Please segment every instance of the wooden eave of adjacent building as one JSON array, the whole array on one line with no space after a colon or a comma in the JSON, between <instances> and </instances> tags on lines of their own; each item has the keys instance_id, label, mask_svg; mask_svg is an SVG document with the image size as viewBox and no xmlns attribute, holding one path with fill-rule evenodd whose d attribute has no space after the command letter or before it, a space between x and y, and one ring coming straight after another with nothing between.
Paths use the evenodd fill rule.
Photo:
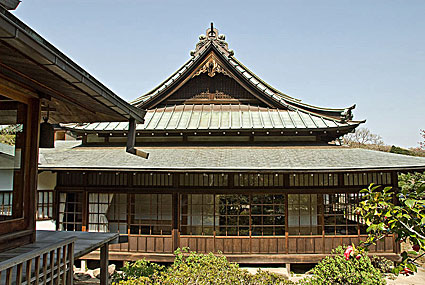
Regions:
<instances>
[{"instance_id":1,"label":"wooden eave of adjacent building","mask_svg":"<svg viewBox=\"0 0 425 285\"><path fill-rule=\"evenodd\" d=\"M30 97L42 99L42 115L46 116L49 109L49 122L54 123L106 121L125 121L132 117L141 122L143 121L144 111L129 104L116 95L101 83L26 25L0 5L0 83L2 87L0 93L11 95L13 90L22 89Z\"/></svg>"}]
</instances>

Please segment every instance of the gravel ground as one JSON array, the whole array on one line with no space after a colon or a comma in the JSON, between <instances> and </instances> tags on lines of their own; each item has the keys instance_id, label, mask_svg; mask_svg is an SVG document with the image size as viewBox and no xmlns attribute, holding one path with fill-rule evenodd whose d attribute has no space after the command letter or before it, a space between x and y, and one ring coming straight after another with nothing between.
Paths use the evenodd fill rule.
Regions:
<instances>
[{"instance_id":1,"label":"gravel ground","mask_svg":"<svg viewBox=\"0 0 425 285\"><path fill-rule=\"evenodd\" d=\"M417 284L425 284L425 269L423 268L418 268L418 272L413 275L409 276L407 276L399 275L395 280L387 279L387 283L390 284L404 285Z\"/></svg>"}]
</instances>

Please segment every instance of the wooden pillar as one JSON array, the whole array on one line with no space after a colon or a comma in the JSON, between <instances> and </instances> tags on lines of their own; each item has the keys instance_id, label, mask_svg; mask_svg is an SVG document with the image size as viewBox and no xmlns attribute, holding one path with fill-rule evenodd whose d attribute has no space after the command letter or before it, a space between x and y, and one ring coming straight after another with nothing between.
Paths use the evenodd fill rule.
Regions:
<instances>
[{"instance_id":1,"label":"wooden pillar","mask_svg":"<svg viewBox=\"0 0 425 285\"><path fill-rule=\"evenodd\" d=\"M288 215L289 211L288 210L288 193L285 193L285 202L284 200L285 206L285 234L286 250L286 254L290 253L289 252L289 220Z\"/></svg>"},{"instance_id":2,"label":"wooden pillar","mask_svg":"<svg viewBox=\"0 0 425 285\"><path fill-rule=\"evenodd\" d=\"M108 285L109 283L109 275L108 271L109 259L109 245L110 244L106 243L100 247L100 285Z\"/></svg>"},{"instance_id":3,"label":"wooden pillar","mask_svg":"<svg viewBox=\"0 0 425 285\"><path fill-rule=\"evenodd\" d=\"M172 196L172 236L173 246L173 250L176 250L179 246L179 194L177 193L173 193Z\"/></svg>"},{"instance_id":4,"label":"wooden pillar","mask_svg":"<svg viewBox=\"0 0 425 285\"><path fill-rule=\"evenodd\" d=\"M86 189L84 187L84 190L82 194L82 231L88 231L88 221L89 213L88 215L89 209L89 200L88 195L89 195ZM86 176L88 175L83 175Z\"/></svg>"},{"instance_id":5,"label":"wooden pillar","mask_svg":"<svg viewBox=\"0 0 425 285\"><path fill-rule=\"evenodd\" d=\"M25 217L28 219L28 228L34 231L31 240L33 242L35 242L36 236L35 231L36 221L35 212L36 214L37 192L38 162L38 153L40 121L41 113L41 105L39 99L30 99L29 103L29 125L28 123L30 137L29 144L26 145L26 149L28 150L29 163L28 168L28 179L29 183L25 183L25 187L29 187L25 191L28 196L24 195L24 201L29 203L23 203L26 205L27 209L26 213L28 213L29 217Z\"/></svg>"}]
</instances>

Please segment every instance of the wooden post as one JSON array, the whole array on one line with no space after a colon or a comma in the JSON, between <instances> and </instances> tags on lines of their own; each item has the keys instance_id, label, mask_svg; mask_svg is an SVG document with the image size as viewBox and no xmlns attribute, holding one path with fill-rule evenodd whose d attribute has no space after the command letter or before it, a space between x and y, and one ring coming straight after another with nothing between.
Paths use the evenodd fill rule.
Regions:
<instances>
[{"instance_id":1,"label":"wooden post","mask_svg":"<svg viewBox=\"0 0 425 285\"><path fill-rule=\"evenodd\" d=\"M289 254L289 224L288 212L289 214L288 207L288 202L289 194L287 193L284 194L285 200L284 199L285 207L285 238L286 254Z\"/></svg>"},{"instance_id":2,"label":"wooden post","mask_svg":"<svg viewBox=\"0 0 425 285\"><path fill-rule=\"evenodd\" d=\"M172 235L173 247L173 251L177 249L179 246L179 198L179 194L177 193L173 193L172 196L172 213L173 217L172 222Z\"/></svg>"},{"instance_id":3,"label":"wooden post","mask_svg":"<svg viewBox=\"0 0 425 285\"><path fill-rule=\"evenodd\" d=\"M41 257L39 256L38 255L35 259L35 283L33 284L37 285L39 284L40 274L40 263Z\"/></svg>"},{"instance_id":4,"label":"wooden post","mask_svg":"<svg viewBox=\"0 0 425 285\"><path fill-rule=\"evenodd\" d=\"M16 284L21 284L22 282L23 265L22 262L21 264L20 262L17 266L16 275Z\"/></svg>"},{"instance_id":5,"label":"wooden post","mask_svg":"<svg viewBox=\"0 0 425 285\"><path fill-rule=\"evenodd\" d=\"M24 203L26 206L29 217L25 217L28 219L28 228L32 230L33 232L31 239L32 242L35 242L35 232L36 218L34 213L36 213L37 201L37 189L38 167L38 152L41 110L41 104L39 99L31 99L29 109L29 117L30 123L27 125L30 129L30 136L29 145L26 146L28 153L29 160L27 181L25 187L29 187L24 197L26 204Z\"/></svg>"},{"instance_id":6,"label":"wooden post","mask_svg":"<svg viewBox=\"0 0 425 285\"><path fill-rule=\"evenodd\" d=\"M109 244L107 243L103 245L102 245L100 249L100 285L108 285L109 283L109 275L108 271L109 259Z\"/></svg>"},{"instance_id":7,"label":"wooden post","mask_svg":"<svg viewBox=\"0 0 425 285\"><path fill-rule=\"evenodd\" d=\"M74 277L73 278L74 272L73 273L74 263L74 242L73 242L68 245L68 259L69 265L68 271L67 280L66 284L73 285L73 281Z\"/></svg>"}]
</instances>

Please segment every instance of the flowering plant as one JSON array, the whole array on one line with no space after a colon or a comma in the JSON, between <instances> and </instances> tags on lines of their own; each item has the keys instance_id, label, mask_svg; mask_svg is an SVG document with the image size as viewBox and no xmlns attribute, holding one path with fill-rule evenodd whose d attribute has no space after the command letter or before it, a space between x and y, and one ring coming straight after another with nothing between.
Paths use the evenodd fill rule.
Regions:
<instances>
[{"instance_id":1,"label":"flowering plant","mask_svg":"<svg viewBox=\"0 0 425 285\"><path fill-rule=\"evenodd\" d=\"M356 248L353 243L352 245L347 246L347 247L344 253L345 260L347 260L348 261L352 256L353 258L355 257L358 261L361 257L363 252L364 252L363 248Z\"/></svg>"}]
</instances>

